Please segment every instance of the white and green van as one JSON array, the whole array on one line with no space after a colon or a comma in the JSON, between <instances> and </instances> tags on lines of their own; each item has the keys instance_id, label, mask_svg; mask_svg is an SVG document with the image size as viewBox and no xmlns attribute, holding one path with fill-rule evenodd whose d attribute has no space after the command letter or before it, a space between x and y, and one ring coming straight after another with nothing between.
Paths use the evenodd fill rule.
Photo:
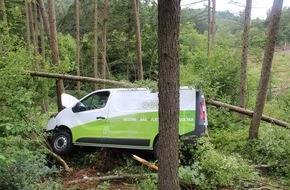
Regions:
<instances>
[{"instance_id":1,"label":"white and green van","mask_svg":"<svg viewBox=\"0 0 290 190\"><path fill-rule=\"evenodd\" d=\"M51 144L54 152L61 155L69 153L74 145L81 146L109 147L116 148L138 149L149 150L157 150L158 134L158 92L152 92L148 89L143 88L131 89L120 88L116 89L104 89L92 92L79 100L67 94L62 94L62 103L65 108L49 120L45 131L52 132ZM180 110L179 135L190 141L204 133L207 125L207 117L206 113L205 100L202 92L183 86L180 90Z\"/></svg>"}]
</instances>

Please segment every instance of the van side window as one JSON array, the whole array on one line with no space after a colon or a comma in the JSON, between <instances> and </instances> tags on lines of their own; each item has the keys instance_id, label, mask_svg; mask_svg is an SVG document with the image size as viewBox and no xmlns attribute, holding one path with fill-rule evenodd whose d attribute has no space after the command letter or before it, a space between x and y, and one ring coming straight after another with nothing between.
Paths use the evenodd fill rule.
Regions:
<instances>
[{"instance_id":1,"label":"van side window","mask_svg":"<svg viewBox=\"0 0 290 190\"><path fill-rule=\"evenodd\" d=\"M93 94L81 101L77 104L73 110L74 112L78 112L91 110L104 108L106 106L108 98L110 93L108 92L99 92L94 94Z\"/></svg>"}]
</instances>

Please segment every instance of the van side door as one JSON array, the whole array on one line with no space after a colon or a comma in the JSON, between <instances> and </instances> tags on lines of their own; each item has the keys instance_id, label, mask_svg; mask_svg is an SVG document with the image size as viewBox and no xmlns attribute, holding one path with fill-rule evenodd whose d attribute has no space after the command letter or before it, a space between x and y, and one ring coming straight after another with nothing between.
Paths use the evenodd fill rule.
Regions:
<instances>
[{"instance_id":1,"label":"van side door","mask_svg":"<svg viewBox=\"0 0 290 190\"><path fill-rule=\"evenodd\" d=\"M78 125L72 128L73 140L76 143L101 143L102 136L104 127L107 123L108 112L109 108L109 104L110 92L108 91L104 91L100 92L96 92L86 97L79 102L72 108L73 114Z\"/></svg>"}]
</instances>

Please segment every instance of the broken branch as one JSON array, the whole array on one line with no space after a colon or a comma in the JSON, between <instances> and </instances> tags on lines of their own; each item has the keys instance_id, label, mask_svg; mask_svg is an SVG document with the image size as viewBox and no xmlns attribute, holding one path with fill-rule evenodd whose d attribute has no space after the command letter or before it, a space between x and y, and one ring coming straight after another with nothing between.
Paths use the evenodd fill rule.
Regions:
<instances>
[{"instance_id":1,"label":"broken branch","mask_svg":"<svg viewBox=\"0 0 290 190\"><path fill-rule=\"evenodd\" d=\"M254 112L250 110L244 109L240 107L235 106L225 103L213 100L210 100L206 103L219 107L223 107L227 108L231 111L234 111L242 114L247 115L251 117L253 117ZM284 121L280 120L264 115L262 115L261 120L283 127L287 129L290 129L290 124Z\"/></svg>"},{"instance_id":2,"label":"broken branch","mask_svg":"<svg viewBox=\"0 0 290 190\"><path fill-rule=\"evenodd\" d=\"M68 182L68 184L72 184L84 182L89 181L103 181L114 180L127 179L144 177L147 175L137 174L124 174L122 175L105 176L99 177L84 177L83 179L73 180Z\"/></svg>"},{"instance_id":3,"label":"broken branch","mask_svg":"<svg viewBox=\"0 0 290 190\"><path fill-rule=\"evenodd\" d=\"M156 171L158 171L158 166L155 165L150 163L144 159L141 158L135 155L131 155L134 157L132 158L138 161L144 165L145 165L150 168Z\"/></svg>"}]
</instances>

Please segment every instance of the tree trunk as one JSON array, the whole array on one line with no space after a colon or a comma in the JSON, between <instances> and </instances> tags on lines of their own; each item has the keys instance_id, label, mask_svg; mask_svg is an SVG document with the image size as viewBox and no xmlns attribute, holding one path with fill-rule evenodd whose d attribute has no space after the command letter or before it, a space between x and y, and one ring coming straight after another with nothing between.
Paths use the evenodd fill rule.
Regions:
<instances>
[{"instance_id":1,"label":"tree trunk","mask_svg":"<svg viewBox=\"0 0 290 190\"><path fill-rule=\"evenodd\" d=\"M34 36L35 41L34 44L35 48L34 46L35 53L36 55L39 51L39 47L38 38L38 24L39 26L38 21L38 7L36 2L33 3L34 7L34 34L35 38Z\"/></svg>"},{"instance_id":2,"label":"tree trunk","mask_svg":"<svg viewBox=\"0 0 290 190\"><path fill-rule=\"evenodd\" d=\"M210 22L211 24L211 15L210 17L211 13L210 15L211 11L211 7L210 2L212 0L208 0L208 32L207 47L207 54L209 58L210 54L210 39L211 29L210 24L211 26Z\"/></svg>"},{"instance_id":3,"label":"tree trunk","mask_svg":"<svg viewBox=\"0 0 290 190\"><path fill-rule=\"evenodd\" d=\"M252 0L247 0L245 10L244 33L243 31L243 46L241 62L240 82L240 90L239 105L241 108L245 108L246 90L247 72L247 62L248 52L249 40L250 24L251 16ZM245 115L241 114L239 116L242 122L244 120L244 116Z\"/></svg>"},{"instance_id":4,"label":"tree trunk","mask_svg":"<svg viewBox=\"0 0 290 190\"><path fill-rule=\"evenodd\" d=\"M51 42L50 37L50 31L49 20L46 12L45 7L43 0L38 0L39 7L41 12L42 17L45 29L46 30L49 41L51 44L50 40Z\"/></svg>"},{"instance_id":5,"label":"tree trunk","mask_svg":"<svg viewBox=\"0 0 290 190\"><path fill-rule=\"evenodd\" d=\"M97 83L102 84L111 85L119 87L126 87L131 88L136 87L134 84L130 83L116 81L103 79L97 78L78 76L71 75L65 74L52 73L33 71L26 71L32 76L36 76L49 78L60 79L76 81L87 82Z\"/></svg>"},{"instance_id":6,"label":"tree trunk","mask_svg":"<svg viewBox=\"0 0 290 190\"><path fill-rule=\"evenodd\" d=\"M79 14L79 0L75 0L76 6L76 62L77 72L77 76L80 76L80 31ZM80 83L81 82L77 81L77 90L79 94L80 91Z\"/></svg>"},{"instance_id":7,"label":"tree trunk","mask_svg":"<svg viewBox=\"0 0 290 190\"><path fill-rule=\"evenodd\" d=\"M32 41L33 45L34 55L36 55L37 54L36 47L37 49L36 38L35 34L34 21L32 7L32 5L30 1L28 1L28 12L29 18L30 24L29 22L31 37L32 35Z\"/></svg>"},{"instance_id":8,"label":"tree trunk","mask_svg":"<svg viewBox=\"0 0 290 190\"><path fill-rule=\"evenodd\" d=\"M215 41L216 27L216 0L212 0L212 25L211 29L212 33L212 45L215 45Z\"/></svg>"},{"instance_id":9,"label":"tree trunk","mask_svg":"<svg viewBox=\"0 0 290 190\"><path fill-rule=\"evenodd\" d=\"M40 13L41 13L39 8L39 17L40 23L39 22L40 28L40 41L41 47L40 45L41 49L41 55L43 60L43 64L42 67L44 67L45 59L45 44L44 29L44 25L42 15Z\"/></svg>"},{"instance_id":10,"label":"tree trunk","mask_svg":"<svg viewBox=\"0 0 290 190\"><path fill-rule=\"evenodd\" d=\"M94 0L94 78L98 78L98 0ZM96 82L94 85L94 89L97 90L99 89L98 83L97 85Z\"/></svg>"},{"instance_id":11,"label":"tree trunk","mask_svg":"<svg viewBox=\"0 0 290 190\"><path fill-rule=\"evenodd\" d=\"M41 49L42 63L41 68L44 68L45 66L45 61L46 57L45 56L45 47L44 26L43 19L42 17L40 8L38 9L39 13L39 18L40 34L40 42L41 46L40 44ZM48 90L47 92L46 90L45 94L45 98L44 98L41 106L42 110L42 113L48 112L49 110Z\"/></svg>"},{"instance_id":12,"label":"tree trunk","mask_svg":"<svg viewBox=\"0 0 290 190\"><path fill-rule=\"evenodd\" d=\"M5 0L0 0L1 8L2 15L3 19L3 27L4 33L8 33L9 32L9 28L8 24L7 15L6 11Z\"/></svg>"},{"instance_id":13,"label":"tree trunk","mask_svg":"<svg viewBox=\"0 0 290 190\"><path fill-rule=\"evenodd\" d=\"M48 0L48 10L50 30L51 47L52 55L52 61L54 65L58 66L59 64L59 59L58 48L57 37L56 24L55 9L54 4L54 0ZM61 102L61 95L64 91L64 87L63 82L62 80L58 80L56 81L57 95L57 99L58 109L59 111L63 108Z\"/></svg>"},{"instance_id":14,"label":"tree trunk","mask_svg":"<svg viewBox=\"0 0 290 190\"><path fill-rule=\"evenodd\" d=\"M28 0L25 0L26 17L26 34L27 32L26 37L27 49L29 52L30 48L31 39L30 36L30 24L29 13Z\"/></svg>"},{"instance_id":15,"label":"tree trunk","mask_svg":"<svg viewBox=\"0 0 290 190\"><path fill-rule=\"evenodd\" d=\"M140 22L140 17L139 13L138 0L132 0L132 3L134 15L135 32L136 44L137 61L138 69L138 78L139 80L143 80L143 70L142 59L141 42Z\"/></svg>"},{"instance_id":16,"label":"tree trunk","mask_svg":"<svg viewBox=\"0 0 290 190\"><path fill-rule=\"evenodd\" d=\"M102 70L101 74L103 79L106 79L106 68L107 64L106 57L106 42L107 44L106 37L107 29L108 13L108 0L104 0L104 11L103 18L102 35ZM105 84L103 84L102 88L106 88Z\"/></svg>"},{"instance_id":17,"label":"tree trunk","mask_svg":"<svg viewBox=\"0 0 290 190\"><path fill-rule=\"evenodd\" d=\"M265 47L264 58L262 67L258 93L256 100L256 104L253 117L251 123L249 133L249 139L254 139L258 138L258 133L260 122L264 107L267 93L267 89L269 82L270 75L272 64L273 57L275 48L276 38L278 32L282 6L283 4L283 0L274 0L274 1L271 14L271 20L269 24L269 28L267 42Z\"/></svg>"},{"instance_id":18,"label":"tree trunk","mask_svg":"<svg viewBox=\"0 0 290 190\"><path fill-rule=\"evenodd\" d=\"M178 135L179 113L179 87L180 89L179 76L180 69L179 66L179 39L180 9L180 0L158 0L158 45L159 79L158 83L159 95L159 131L158 154L159 164L158 189L163 190L174 190L179 189L178 170Z\"/></svg>"}]
</instances>

